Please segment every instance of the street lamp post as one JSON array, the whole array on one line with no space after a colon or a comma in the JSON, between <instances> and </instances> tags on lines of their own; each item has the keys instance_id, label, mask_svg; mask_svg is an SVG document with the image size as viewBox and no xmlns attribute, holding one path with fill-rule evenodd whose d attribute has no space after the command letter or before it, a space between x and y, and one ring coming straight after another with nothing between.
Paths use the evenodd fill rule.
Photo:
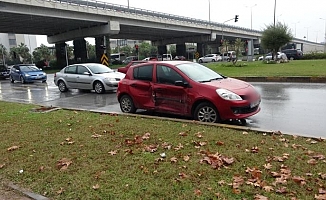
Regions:
<instances>
[{"instance_id":1,"label":"street lamp post","mask_svg":"<svg viewBox=\"0 0 326 200\"><path fill-rule=\"evenodd\" d=\"M320 18L320 19L325 21L325 31L324 35L325 33L324 37L324 41L325 45L324 43L325 47L324 45L324 51L326 54L326 19L324 18Z\"/></svg>"},{"instance_id":2,"label":"street lamp post","mask_svg":"<svg viewBox=\"0 0 326 200\"><path fill-rule=\"evenodd\" d=\"M307 27L305 27L307 30L307 34L306 39L308 42L308 30L310 27L311 26Z\"/></svg>"},{"instance_id":3,"label":"street lamp post","mask_svg":"<svg viewBox=\"0 0 326 200\"><path fill-rule=\"evenodd\" d=\"M296 36L296 24L301 22L299 21L295 23L294 22L295 28L295 38Z\"/></svg>"},{"instance_id":4,"label":"street lamp post","mask_svg":"<svg viewBox=\"0 0 326 200\"><path fill-rule=\"evenodd\" d=\"M210 0L208 0L209 6L209 11L208 9L209 13L209 24L211 21L211 15L210 17L211 13L210 4Z\"/></svg>"},{"instance_id":5,"label":"street lamp post","mask_svg":"<svg viewBox=\"0 0 326 200\"><path fill-rule=\"evenodd\" d=\"M256 4L250 7L251 13L251 31L252 29L252 8L258 5Z\"/></svg>"},{"instance_id":6,"label":"street lamp post","mask_svg":"<svg viewBox=\"0 0 326 200\"><path fill-rule=\"evenodd\" d=\"M275 21L276 7L276 0L275 0L274 7L274 28L275 26Z\"/></svg>"}]
</instances>

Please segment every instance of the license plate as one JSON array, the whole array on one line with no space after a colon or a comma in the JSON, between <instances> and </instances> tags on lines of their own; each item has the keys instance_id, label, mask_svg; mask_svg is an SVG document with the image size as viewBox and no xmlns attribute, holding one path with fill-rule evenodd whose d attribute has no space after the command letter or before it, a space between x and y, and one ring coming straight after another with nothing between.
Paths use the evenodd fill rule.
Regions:
<instances>
[{"instance_id":1,"label":"license plate","mask_svg":"<svg viewBox=\"0 0 326 200\"><path fill-rule=\"evenodd\" d=\"M250 108L257 107L255 106L259 105L260 101L259 100L254 102L253 101L250 105Z\"/></svg>"}]
</instances>

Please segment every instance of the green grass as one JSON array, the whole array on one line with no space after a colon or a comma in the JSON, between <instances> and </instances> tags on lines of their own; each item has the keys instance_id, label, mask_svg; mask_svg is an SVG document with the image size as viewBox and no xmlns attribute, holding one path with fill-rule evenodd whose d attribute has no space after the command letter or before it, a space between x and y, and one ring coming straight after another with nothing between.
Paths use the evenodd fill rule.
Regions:
<instances>
[{"instance_id":1,"label":"green grass","mask_svg":"<svg viewBox=\"0 0 326 200\"><path fill-rule=\"evenodd\" d=\"M195 122L174 122L165 120L94 113L89 112L61 110L45 113L33 112L34 105L0 102L1 141L0 146L0 177L4 180L9 180L21 186L52 199L211 199L218 197L222 199L254 199L258 195L262 195L272 199L289 199L293 197L300 199L313 199L326 187L325 160L326 149L325 141L318 139L312 139L279 134L264 134L250 131L246 132L213 126L201 125ZM213 163L220 163L219 167L213 168ZM10 151L8 149L15 146L20 147ZM141 138L149 132L148 138ZM165 153L166 157L162 158L160 153ZM272 167L267 167L269 162ZM278 178L272 174L278 174ZM66 169L61 168L68 165Z\"/></svg>"},{"instance_id":2,"label":"green grass","mask_svg":"<svg viewBox=\"0 0 326 200\"><path fill-rule=\"evenodd\" d=\"M232 77L245 77L249 76L266 77L276 77L299 76L310 76L315 77L322 76L326 76L326 59L321 60L294 60L287 63L271 64L267 64L260 61L249 62L245 61L238 61L237 66L233 66L232 63L214 63L204 64L213 70L224 75Z\"/></svg>"}]
</instances>

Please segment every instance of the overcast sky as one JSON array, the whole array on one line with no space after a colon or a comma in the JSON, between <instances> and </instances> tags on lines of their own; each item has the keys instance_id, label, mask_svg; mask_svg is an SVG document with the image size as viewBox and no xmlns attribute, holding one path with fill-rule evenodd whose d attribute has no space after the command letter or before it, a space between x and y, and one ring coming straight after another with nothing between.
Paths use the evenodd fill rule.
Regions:
<instances>
[{"instance_id":1,"label":"overcast sky","mask_svg":"<svg viewBox=\"0 0 326 200\"><path fill-rule=\"evenodd\" d=\"M164 0L160 1L156 0L103 0L100 2L104 2L121 5L128 6L128 1L130 7L140 8L143 9L199 19L212 21L222 23L232 18L236 15L239 15L239 21L235 23L232 19L226 24L247 28L251 28L257 30L263 30L268 25L273 23L274 19L274 10L275 0L223 0ZM326 0L276 0L276 10L275 15L276 21L284 23L290 28L294 37L301 39L307 39L314 42L323 42L325 37L326 21ZM38 46L42 43L47 44L45 36L38 36Z\"/></svg>"}]
</instances>

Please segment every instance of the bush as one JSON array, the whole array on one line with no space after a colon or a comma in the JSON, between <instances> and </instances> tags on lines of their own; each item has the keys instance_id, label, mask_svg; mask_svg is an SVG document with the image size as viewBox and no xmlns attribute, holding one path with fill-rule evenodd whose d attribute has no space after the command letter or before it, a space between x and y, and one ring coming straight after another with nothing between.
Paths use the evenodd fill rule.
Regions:
<instances>
[{"instance_id":1,"label":"bush","mask_svg":"<svg viewBox=\"0 0 326 200\"><path fill-rule=\"evenodd\" d=\"M306 60L321 59L326 59L326 53L310 52L312 53L308 53L304 54L302 59Z\"/></svg>"}]
</instances>

